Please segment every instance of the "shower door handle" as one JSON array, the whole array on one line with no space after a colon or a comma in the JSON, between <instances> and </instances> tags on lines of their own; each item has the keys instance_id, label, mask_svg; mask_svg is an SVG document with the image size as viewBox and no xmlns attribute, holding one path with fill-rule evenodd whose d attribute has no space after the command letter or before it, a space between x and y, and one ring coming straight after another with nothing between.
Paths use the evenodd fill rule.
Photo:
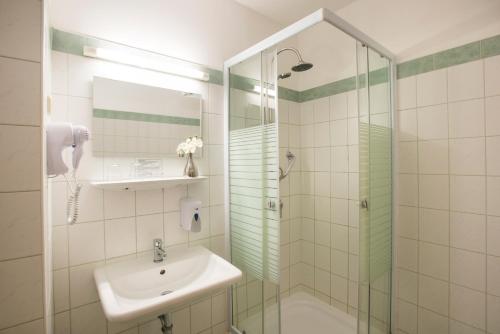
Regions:
<instances>
[{"instance_id":1,"label":"shower door handle","mask_svg":"<svg viewBox=\"0 0 500 334\"><path fill-rule=\"evenodd\" d=\"M368 209L368 203L367 199L365 199L361 201L361 208L366 209Z\"/></svg>"}]
</instances>

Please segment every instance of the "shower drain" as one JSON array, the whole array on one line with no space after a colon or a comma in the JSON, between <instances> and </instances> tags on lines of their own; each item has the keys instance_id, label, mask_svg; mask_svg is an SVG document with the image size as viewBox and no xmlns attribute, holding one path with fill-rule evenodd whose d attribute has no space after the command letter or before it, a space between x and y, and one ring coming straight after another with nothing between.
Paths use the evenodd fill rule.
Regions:
<instances>
[{"instance_id":1,"label":"shower drain","mask_svg":"<svg viewBox=\"0 0 500 334\"><path fill-rule=\"evenodd\" d=\"M162 297L163 296L171 293L174 291L168 290L161 292Z\"/></svg>"}]
</instances>

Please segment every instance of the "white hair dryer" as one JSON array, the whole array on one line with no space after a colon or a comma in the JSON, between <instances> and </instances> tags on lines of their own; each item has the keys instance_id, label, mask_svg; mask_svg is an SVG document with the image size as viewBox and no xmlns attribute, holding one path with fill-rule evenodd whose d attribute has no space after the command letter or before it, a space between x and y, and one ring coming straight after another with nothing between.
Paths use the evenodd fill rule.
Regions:
<instances>
[{"instance_id":1,"label":"white hair dryer","mask_svg":"<svg viewBox=\"0 0 500 334\"><path fill-rule=\"evenodd\" d=\"M77 181L76 176L76 172L83 153L83 145L89 138L89 130L83 126L74 126L70 123L51 123L46 126L47 154L47 173L51 178L60 175L64 175L67 182L70 188L71 193L68 199L67 206L67 219L68 223L73 224L78 220L78 200L80 191L82 186ZM62 152L69 146L73 147L73 153L72 162L73 170L72 174L74 183L74 187L70 182L66 176L68 169L63 159Z\"/></svg>"},{"instance_id":2,"label":"white hair dryer","mask_svg":"<svg viewBox=\"0 0 500 334\"><path fill-rule=\"evenodd\" d=\"M89 139L89 130L83 126L74 126L70 123L50 123L46 126L47 138L47 174L50 176L56 176L65 174L68 172L68 168L63 160L62 153L67 147L73 147L73 154L72 163L74 172L77 169L81 158L83 154L83 143Z\"/></svg>"}]
</instances>

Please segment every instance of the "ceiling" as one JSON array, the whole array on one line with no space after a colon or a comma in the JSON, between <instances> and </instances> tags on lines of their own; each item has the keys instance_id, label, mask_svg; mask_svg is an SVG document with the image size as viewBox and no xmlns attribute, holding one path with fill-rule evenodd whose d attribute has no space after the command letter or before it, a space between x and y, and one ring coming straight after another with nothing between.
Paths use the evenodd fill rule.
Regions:
<instances>
[{"instance_id":1,"label":"ceiling","mask_svg":"<svg viewBox=\"0 0 500 334\"><path fill-rule=\"evenodd\" d=\"M500 34L500 0L271 0L234 0L242 5L255 11L284 26L289 24L303 17L319 8L328 8L373 38L397 55L399 61L403 61L491 36Z\"/></svg>"}]
</instances>

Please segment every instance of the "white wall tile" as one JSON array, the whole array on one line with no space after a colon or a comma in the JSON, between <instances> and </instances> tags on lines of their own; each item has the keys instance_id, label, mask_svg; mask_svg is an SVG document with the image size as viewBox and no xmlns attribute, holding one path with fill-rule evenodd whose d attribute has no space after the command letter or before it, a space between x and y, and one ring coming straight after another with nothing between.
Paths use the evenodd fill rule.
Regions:
<instances>
[{"instance_id":1,"label":"white wall tile","mask_svg":"<svg viewBox=\"0 0 500 334\"><path fill-rule=\"evenodd\" d=\"M397 271L398 278L397 297L416 304L418 299L418 274L407 270L401 269Z\"/></svg>"},{"instance_id":2,"label":"white wall tile","mask_svg":"<svg viewBox=\"0 0 500 334\"><path fill-rule=\"evenodd\" d=\"M41 196L39 191L34 192L8 193L0 193L0 212L2 212L2 218L0 221L0 260L24 257L42 253L42 224L40 202L41 204Z\"/></svg>"},{"instance_id":3,"label":"white wall tile","mask_svg":"<svg viewBox=\"0 0 500 334\"><path fill-rule=\"evenodd\" d=\"M484 97L484 85L483 64L483 60L477 60L479 61L468 62L460 65L452 66L447 69L448 75L448 101L455 101Z\"/></svg>"},{"instance_id":4,"label":"white wall tile","mask_svg":"<svg viewBox=\"0 0 500 334\"><path fill-rule=\"evenodd\" d=\"M418 172L424 174L448 174L448 167L449 169L448 160L448 140L431 140L427 141L418 141ZM416 166L416 163L413 164Z\"/></svg>"},{"instance_id":5,"label":"white wall tile","mask_svg":"<svg viewBox=\"0 0 500 334\"><path fill-rule=\"evenodd\" d=\"M469 175L485 175L485 139L480 137L478 138L470 138L450 140L450 148L449 152L450 158L450 174Z\"/></svg>"},{"instance_id":6,"label":"white wall tile","mask_svg":"<svg viewBox=\"0 0 500 334\"><path fill-rule=\"evenodd\" d=\"M402 301L398 301L398 329L402 330L404 333L415 334L417 333L417 316L418 314L416 305Z\"/></svg>"},{"instance_id":7,"label":"white wall tile","mask_svg":"<svg viewBox=\"0 0 500 334\"><path fill-rule=\"evenodd\" d=\"M331 142L332 146L344 146L348 144L348 122L345 118L344 120L337 120L330 123L331 127Z\"/></svg>"},{"instance_id":8,"label":"white wall tile","mask_svg":"<svg viewBox=\"0 0 500 334\"><path fill-rule=\"evenodd\" d=\"M70 268L69 275L70 283L71 305L72 308L91 303L100 300L98 295L94 278L94 269L99 266L103 266L104 262L96 262L92 263L83 265Z\"/></svg>"},{"instance_id":9,"label":"white wall tile","mask_svg":"<svg viewBox=\"0 0 500 334\"><path fill-rule=\"evenodd\" d=\"M484 254L457 249L452 248L450 251L450 282L476 290L485 291L486 287L486 255Z\"/></svg>"},{"instance_id":10,"label":"white wall tile","mask_svg":"<svg viewBox=\"0 0 500 334\"><path fill-rule=\"evenodd\" d=\"M212 176L209 181L210 185L210 205L219 205L224 204L224 189L223 185L224 185L223 177L224 176L221 175L217 176Z\"/></svg>"},{"instance_id":11,"label":"white wall tile","mask_svg":"<svg viewBox=\"0 0 500 334\"><path fill-rule=\"evenodd\" d=\"M223 108L223 101L224 93L223 86L215 84L208 84L209 95L208 97L209 107L208 112L211 113L220 114L222 115L224 111Z\"/></svg>"},{"instance_id":12,"label":"white wall tile","mask_svg":"<svg viewBox=\"0 0 500 334\"><path fill-rule=\"evenodd\" d=\"M448 302L449 294L448 283L441 280L436 279L422 275L419 275L419 302L421 306L438 313L444 315L448 315Z\"/></svg>"},{"instance_id":13,"label":"white wall tile","mask_svg":"<svg viewBox=\"0 0 500 334\"><path fill-rule=\"evenodd\" d=\"M135 193L126 191L104 191L104 219L110 219L134 216L136 211L135 204Z\"/></svg>"},{"instance_id":14,"label":"white wall tile","mask_svg":"<svg viewBox=\"0 0 500 334\"><path fill-rule=\"evenodd\" d=\"M420 74L416 76L417 84L417 106L425 106L438 104L447 102L447 69L443 69Z\"/></svg>"},{"instance_id":15,"label":"white wall tile","mask_svg":"<svg viewBox=\"0 0 500 334\"><path fill-rule=\"evenodd\" d=\"M405 237L405 238L418 239L419 228L418 215L418 209L415 207L403 206L399 206L399 215L397 219L397 225L398 229L397 230L399 235Z\"/></svg>"},{"instance_id":16,"label":"white wall tile","mask_svg":"<svg viewBox=\"0 0 500 334\"><path fill-rule=\"evenodd\" d=\"M487 174L490 175L500 176L500 136L493 137L486 137L486 150L487 170Z\"/></svg>"},{"instance_id":17,"label":"white wall tile","mask_svg":"<svg viewBox=\"0 0 500 334\"><path fill-rule=\"evenodd\" d=\"M404 238L398 238L398 252L396 255L396 259L397 267L413 271L417 271L418 267L418 249L417 242L418 241Z\"/></svg>"},{"instance_id":18,"label":"white wall tile","mask_svg":"<svg viewBox=\"0 0 500 334\"><path fill-rule=\"evenodd\" d=\"M478 328L485 329L486 314L485 305L486 305L485 294L467 288L452 284L450 291L450 317L461 321Z\"/></svg>"},{"instance_id":19,"label":"white wall tile","mask_svg":"<svg viewBox=\"0 0 500 334\"><path fill-rule=\"evenodd\" d=\"M408 109L416 107L416 95L417 91L416 86L416 76L411 76L406 78L397 80L397 109L400 110Z\"/></svg>"},{"instance_id":20,"label":"white wall tile","mask_svg":"<svg viewBox=\"0 0 500 334\"><path fill-rule=\"evenodd\" d=\"M500 177L487 177L487 213L490 215L500 216Z\"/></svg>"},{"instance_id":21,"label":"white wall tile","mask_svg":"<svg viewBox=\"0 0 500 334\"><path fill-rule=\"evenodd\" d=\"M85 305L81 307L77 308L71 310L71 334L84 334L88 333L99 334L106 334L107 330L106 319L102 310L100 303L96 302L91 304Z\"/></svg>"},{"instance_id":22,"label":"white wall tile","mask_svg":"<svg viewBox=\"0 0 500 334\"><path fill-rule=\"evenodd\" d=\"M492 97L485 98L485 111L486 127L485 131L487 136L494 135L500 135L500 96L496 96Z\"/></svg>"},{"instance_id":23,"label":"white wall tile","mask_svg":"<svg viewBox=\"0 0 500 334\"><path fill-rule=\"evenodd\" d=\"M471 100L461 101L448 104L449 118L449 134L450 138L476 137L485 135L485 122L484 99L473 99Z\"/></svg>"},{"instance_id":24,"label":"white wall tile","mask_svg":"<svg viewBox=\"0 0 500 334\"><path fill-rule=\"evenodd\" d=\"M104 250L105 243L104 238L104 222L96 222L92 223L80 223L68 226L69 238L69 262L71 266L103 260L105 255Z\"/></svg>"},{"instance_id":25,"label":"white wall tile","mask_svg":"<svg viewBox=\"0 0 500 334\"><path fill-rule=\"evenodd\" d=\"M2 41L0 48L0 55L17 58L21 58L39 62L41 59L41 46L42 14L43 10L42 3L38 1L19 1L15 2L5 1L1 2L2 9L0 12L0 41Z\"/></svg>"},{"instance_id":26,"label":"white wall tile","mask_svg":"<svg viewBox=\"0 0 500 334\"><path fill-rule=\"evenodd\" d=\"M324 122L322 123L318 123L314 124L314 147L320 147L329 146L330 142L330 127L328 122Z\"/></svg>"},{"instance_id":27,"label":"white wall tile","mask_svg":"<svg viewBox=\"0 0 500 334\"><path fill-rule=\"evenodd\" d=\"M420 140L443 139L448 139L448 115L446 103L441 105L437 105L423 108L419 108L417 112L418 120L418 137Z\"/></svg>"},{"instance_id":28,"label":"white wall tile","mask_svg":"<svg viewBox=\"0 0 500 334\"><path fill-rule=\"evenodd\" d=\"M450 322L450 331L451 333L462 334L480 334L484 333L484 331L480 329L470 326L458 321L452 320Z\"/></svg>"},{"instance_id":29,"label":"white wall tile","mask_svg":"<svg viewBox=\"0 0 500 334\"><path fill-rule=\"evenodd\" d=\"M145 215L157 213L163 213L163 189L158 189L156 190L152 190L136 191L136 207L137 215Z\"/></svg>"},{"instance_id":30,"label":"white wall tile","mask_svg":"<svg viewBox=\"0 0 500 334\"><path fill-rule=\"evenodd\" d=\"M4 192L34 190L39 190L41 186L41 147L40 143L41 139L41 130L37 127L31 127L9 126L0 125L0 159L3 163L0 166L0 174L3 176L0 180L0 191Z\"/></svg>"},{"instance_id":31,"label":"white wall tile","mask_svg":"<svg viewBox=\"0 0 500 334\"><path fill-rule=\"evenodd\" d=\"M412 141L417 140L418 133L417 132L417 113L416 109L412 109L399 112L399 141Z\"/></svg>"},{"instance_id":32,"label":"white wall tile","mask_svg":"<svg viewBox=\"0 0 500 334\"><path fill-rule=\"evenodd\" d=\"M486 249L486 227L485 216L481 215L458 212L451 212L450 221L450 242L451 246L469 250L479 252L484 252Z\"/></svg>"},{"instance_id":33,"label":"white wall tile","mask_svg":"<svg viewBox=\"0 0 500 334\"><path fill-rule=\"evenodd\" d=\"M500 317L497 315L500 314L500 297L492 296L487 294L487 329L488 333L500 333Z\"/></svg>"},{"instance_id":34,"label":"white wall tile","mask_svg":"<svg viewBox=\"0 0 500 334\"><path fill-rule=\"evenodd\" d=\"M104 199L103 201L104 194L103 190L99 189L95 187L91 186L89 182L81 182L83 186L82 186L79 198L79 203L80 207L79 212L78 222L82 222L99 221L103 219L104 215ZM56 203L53 204L61 206L61 202ZM64 212L64 218L66 215Z\"/></svg>"},{"instance_id":35,"label":"white wall tile","mask_svg":"<svg viewBox=\"0 0 500 334\"><path fill-rule=\"evenodd\" d=\"M434 243L444 245L449 245L449 212L444 210L424 209L420 209L419 214L419 223L418 227L420 240Z\"/></svg>"},{"instance_id":36,"label":"white wall tile","mask_svg":"<svg viewBox=\"0 0 500 334\"><path fill-rule=\"evenodd\" d=\"M10 79L0 81L0 110L3 110L0 114L0 123L4 124L23 125L31 125L33 126L40 125L41 121L41 67L39 63L30 62L19 60L0 57L0 77ZM14 43L17 44L26 44L24 43Z\"/></svg>"},{"instance_id":37,"label":"white wall tile","mask_svg":"<svg viewBox=\"0 0 500 334\"><path fill-rule=\"evenodd\" d=\"M487 256L487 293L495 295L500 297L500 257L492 256Z\"/></svg>"},{"instance_id":38,"label":"white wall tile","mask_svg":"<svg viewBox=\"0 0 500 334\"><path fill-rule=\"evenodd\" d=\"M417 175L413 174L399 174L399 200L401 205L413 206L417 206L419 201L418 188L418 180Z\"/></svg>"},{"instance_id":39,"label":"white wall tile","mask_svg":"<svg viewBox=\"0 0 500 334\"><path fill-rule=\"evenodd\" d=\"M449 207L450 196L449 189L449 180L447 175L420 175L419 178L418 192L419 194L419 203L421 207L437 209L448 209Z\"/></svg>"},{"instance_id":40,"label":"white wall tile","mask_svg":"<svg viewBox=\"0 0 500 334\"><path fill-rule=\"evenodd\" d=\"M57 269L64 268L68 266L69 256L68 241L68 237L67 226L57 226L53 228L52 233L52 257L53 269Z\"/></svg>"},{"instance_id":41,"label":"white wall tile","mask_svg":"<svg viewBox=\"0 0 500 334\"><path fill-rule=\"evenodd\" d=\"M67 94L68 78L67 79L68 65L68 57L66 53L55 51L51 51L51 88L53 94Z\"/></svg>"},{"instance_id":42,"label":"white wall tile","mask_svg":"<svg viewBox=\"0 0 500 334\"><path fill-rule=\"evenodd\" d=\"M418 171L417 156L418 158L417 151L417 142L400 142L399 145L399 173L417 173Z\"/></svg>"},{"instance_id":43,"label":"white wall tile","mask_svg":"<svg viewBox=\"0 0 500 334\"><path fill-rule=\"evenodd\" d=\"M314 121L315 123L324 122L328 122L330 119L330 102L329 97L325 97L316 100L315 99L313 103L314 117Z\"/></svg>"},{"instance_id":44,"label":"white wall tile","mask_svg":"<svg viewBox=\"0 0 500 334\"><path fill-rule=\"evenodd\" d=\"M111 258L131 254L136 252L136 226L135 217L131 217L129 218L125 218L109 220L105 221L105 244L106 258Z\"/></svg>"},{"instance_id":45,"label":"white wall tile","mask_svg":"<svg viewBox=\"0 0 500 334\"><path fill-rule=\"evenodd\" d=\"M58 313L62 311L68 310L70 306L69 297L70 296L69 289L69 276L68 269L67 268L63 269L54 271L52 275L53 279L53 302L54 312Z\"/></svg>"},{"instance_id":46,"label":"white wall tile","mask_svg":"<svg viewBox=\"0 0 500 334\"><path fill-rule=\"evenodd\" d=\"M159 214L155 214L136 217L137 231L137 251L140 252L152 249L153 247L153 239L159 238L162 239L164 235L163 230L163 214Z\"/></svg>"},{"instance_id":47,"label":"white wall tile","mask_svg":"<svg viewBox=\"0 0 500 334\"><path fill-rule=\"evenodd\" d=\"M0 314L3 314L0 318L0 328L6 328L24 322L43 317L43 265L41 256L35 256L20 259L0 262Z\"/></svg>"},{"instance_id":48,"label":"white wall tile","mask_svg":"<svg viewBox=\"0 0 500 334\"><path fill-rule=\"evenodd\" d=\"M424 242L419 242L419 272L433 277L445 280L449 280L449 251L448 247L433 244Z\"/></svg>"},{"instance_id":49,"label":"white wall tile","mask_svg":"<svg viewBox=\"0 0 500 334\"><path fill-rule=\"evenodd\" d=\"M418 333L448 333L448 318L427 310L423 308L419 308L418 313Z\"/></svg>"},{"instance_id":50,"label":"white wall tile","mask_svg":"<svg viewBox=\"0 0 500 334\"><path fill-rule=\"evenodd\" d=\"M314 151L314 170L317 171L330 171L331 167L330 165L331 159L331 149L328 147L322 147L320 148L315 148Z\"/></svg>"},{"instance_id":51,"label":"white wall tile","mask_svg":"<svg viewBox=\"0 0 500 334\"><path fill-rule=\"evenodd\" d=\"M497 74L500 72L500 56L490 57L485 59L484 62L485 84L485 96L500 95L500 79Z\"/></svg>"},{"instance_id":52,"label":"white wall tile","mask_svg":"<svg viewBox=\"0 0 500 334\"><path fill-rule=\"evenodd\" d=\"M211 299L209 298L195 304L191 305L191 329L192 333L198 333L203 330L211 326Z\"/></svg>"},{"instance_id":53,"label":"white wall tile","mask_svg":"<svg viewBox=\"0 0 500 334\"><path fill-rule=\"evenodd\" d=\"M450 205L452 210L456 211L483 214L485 213L485 193L486 195L485 186L485 177L479 176L452 176L450 178Z\"/></svg>"},{"instance_id":54,"label":"white wall tile","mask_svg":"<svg viewBox=\"0 0 500 334\"><path fill-rule=\"evenodd\" d=\"M330 97L330 116L331 120L333 120L344 119L348 117L348 98L347 94L341 93L343 94L337 94Z\"/></svg>"},{"instance_id":55,"label":"white wall tile","mask_svg":"<svg viewBox=\"0 0 500 334\"><path fill-rule=\"evenodd\" d=\"M180 226L180 214L177 210L176 212L172 212L164 214L164 240L167 246L185 243L188 241L188 234Z\"/></svg>"},{"instance_id":56,"label":"white wall tile","mask_svg":"<svg viewBox=\"0 0 500 334\"><path fill-rule=\"evenodd\" d=\"M496 256L500 256L500 242L497 241L500 240L500 217L496 217L488 216L487 221L487 232L488 230L487 238L487 253Z\"/></svg>"},{"instance_id":57,"label":"white wall tile","mask_svg":"<svg viewBox=\"0 0 500 334\"><path fill-rule=\"evenodd\" d=\"M348 146L340 146L332 148L332 162L331 164L333 171L338 172L348 172L349 168L349 153Z\"/></svg>"}]
</instances>

